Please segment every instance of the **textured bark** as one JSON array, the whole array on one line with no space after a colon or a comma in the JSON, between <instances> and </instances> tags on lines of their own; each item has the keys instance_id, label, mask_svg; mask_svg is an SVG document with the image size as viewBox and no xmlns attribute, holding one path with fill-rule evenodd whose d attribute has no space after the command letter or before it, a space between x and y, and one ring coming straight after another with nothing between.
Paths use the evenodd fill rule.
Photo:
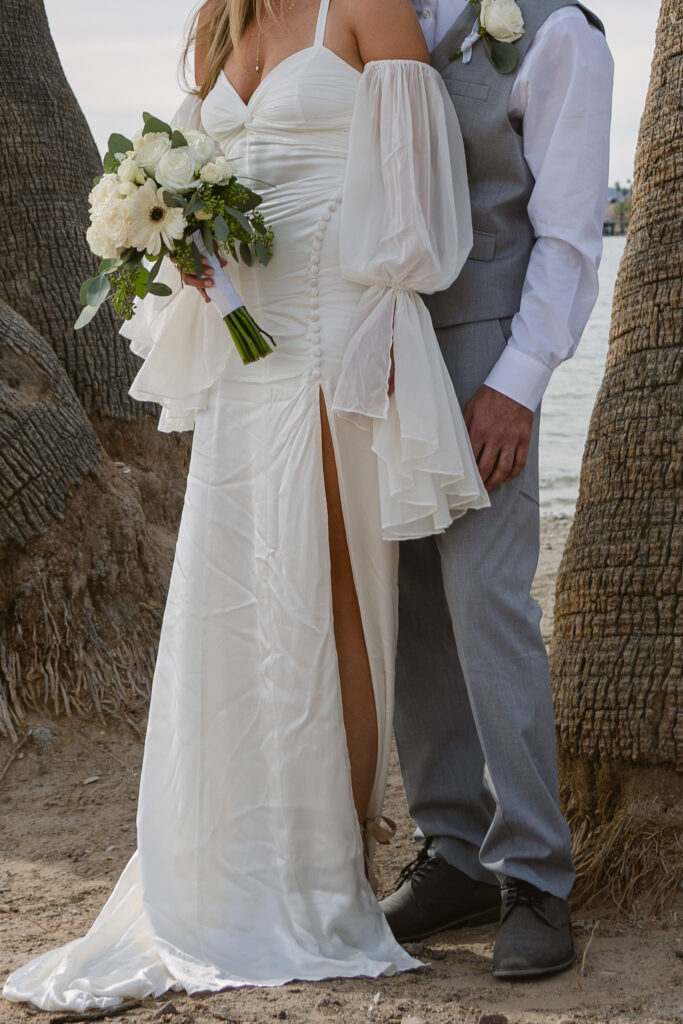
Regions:
<instances>
[{"instance_id":1,"label":"textured bark","mask_svg":"<svg viewBox=\"0 0 683 1024\"><path fill-rule=\"evenodd\" d=\"M51 36L42 0L0 0L0 96L3 114L3 133L0 148L0 219L5 227L4 243L0 248L0 297L25 318L54 349L87 413L132 420L156 409L136 403L126 394L139 364L118 332L118 325L109 304L83 332L72 331L81 308L78 297L81 282L95 273L98 261L89 250L84 238L88 225L88 196L94 176L102 173L101 160L82 113L67 82Z\"/></svg>"},{"instance_id":2,"label":"textured bark","mask_svg":"<svg viewBox=\"0 0 683 1024\"><path fill-rule=\"evenodd\" d=\"M44 529L56 517L61 519L69 490L95 469L100 458L100 450L93 430L61 366L47 343L12 310L0 300L0 545L11 541L25 543Z\"/></svg>"},{"instance_id":3,"label":"textured bark","mask_svg":"<svg viewBox=\"0 0 683 1024\"><path fill-rule=\"evenodd\" d=\"M79 312L78 287L97 265L84 242L88 218L87 195L101 164L83 116L65 79L50 35L42 0L0 0L0 100L3 112L3 134L0 149L0 216L5 230L0 252L0 734L17 738L31 709L40 708L57 714L91 713L122 716L135 724L134 711L145 713L190 450L187 437L160 435L156 429L158 408L133 402L126 393L138 366L110 311L103 309L90 327L76 335L72 326Z\"/></svg>"},{"instance_id":4,"label":"textured bark","mask_svg":"<svg viewBox=\"0 0 683 1024\"><path fill-rule=\"evenodd\" d=\"M151 541L134 475L119 468L104 454L64 372L48 344L13 311L0 302L0 733L15 737L28 708L45 706L54 713L93 712L127 715L149 691L168 561L149 549Z\"/></svg>"},{"instance_id":5,"label":"textured bark","mask_svg":"<svg viewBox=\"0 0 683 1024\"><path fill-rule=\"evenodd\" d=\"M683 748L680 711L683 670L683 530L681 521L683 365L683 115L680 100L683 83L683 22L678 0L662 0L649 92L640 130L634 178L632 217L615 292L606 372L593 412L583 459L579 500L557 580L554 635L551 652L564 797L575 834L579 891L587 893L608 887L619 898L648 888L660 902L683 873L683 851L680 844Z\"/></svg>"}]
</instances>

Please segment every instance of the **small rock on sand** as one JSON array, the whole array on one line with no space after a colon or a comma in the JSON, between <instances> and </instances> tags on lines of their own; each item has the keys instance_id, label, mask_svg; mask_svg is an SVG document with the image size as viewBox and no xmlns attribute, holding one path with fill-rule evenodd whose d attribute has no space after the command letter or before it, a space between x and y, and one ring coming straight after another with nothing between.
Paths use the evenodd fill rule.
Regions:
<instances>
[{"instance_id":1,"label":"small rock on sand","mask_svg":"<svg viewBox=\"0 0 683 1024\"><path fill-rule=\"evenodd\" d=\"M46 747L53 743L55 739L55 735L50 729L43 727L36 727L31 730L31 737L38 746L42 747Z\"/></svg>"}]
</instances>

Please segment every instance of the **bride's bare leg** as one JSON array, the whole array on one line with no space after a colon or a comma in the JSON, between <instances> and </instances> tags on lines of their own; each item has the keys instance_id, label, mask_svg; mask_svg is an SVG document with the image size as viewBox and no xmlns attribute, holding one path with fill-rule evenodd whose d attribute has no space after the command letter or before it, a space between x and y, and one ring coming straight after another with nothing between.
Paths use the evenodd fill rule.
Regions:
<instances>
[{"instance_id":1,"label":"bride's bare leg","mask_svg":"<svg viewBox=\"0 0 683 1024\"><path fill-rule=\"evenodd\" d=\"M328 515L334 628L341 686L341 693L355 807L360 823L366 818L375 775L378 743L376 710L370 668L345 531L333 444L323 395L320 391L323 465Z\"/></svg>"}]
</instances>

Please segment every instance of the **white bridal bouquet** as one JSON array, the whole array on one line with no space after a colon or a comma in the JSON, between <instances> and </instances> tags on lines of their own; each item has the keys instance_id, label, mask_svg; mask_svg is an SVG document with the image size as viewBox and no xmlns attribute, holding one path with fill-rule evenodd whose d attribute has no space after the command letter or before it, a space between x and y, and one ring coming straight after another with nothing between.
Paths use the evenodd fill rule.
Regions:
<instances>
[{"instance_id":1,"label":"white bridal bouquet","mask_svg":"<svg viewBox=\"0 0 683 1024\"><path fill-rule=\"evenodd\" d=\"M202 276L202 254L208 259L216 272L210 296L220 311L244 363L250 363L272 352L273 339L259 328L242 303L215 255L217 251L251 265L255 259L266 265L272 256L273 233L256 210L262 198L238 180L229 161L216 153L214 141L197 130L173 130L171 126L145 112L143 130L130 139L113 133L103 163L104 174L96 180L89 197L91 223L86 236L91 250L102 259L97 276L84 281L79 295L84 308L74 327L85 327L108 296L123 319L132 318L134 300L150 294L161 296L172 294L169 286L155 282L164 257L169 256L180 270Z\"/></svg>"}]
</instances>

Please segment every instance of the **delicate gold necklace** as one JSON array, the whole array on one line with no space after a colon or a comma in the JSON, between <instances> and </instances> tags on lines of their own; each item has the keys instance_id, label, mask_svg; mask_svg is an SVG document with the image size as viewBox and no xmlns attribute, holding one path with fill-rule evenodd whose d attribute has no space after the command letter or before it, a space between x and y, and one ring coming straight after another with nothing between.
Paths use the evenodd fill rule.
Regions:
<instances>
[{"instance_id":1,"label":"delicate gold necklace","mask_svg":"<svg viewBox=\"0 0 683 1024\"><path fill-rule=\"evenodd\" d=\"M257 40L256 55L255 70L260 71L260 52L261 36L268 31L274 26L275 22L273 21L265 30L259 27L257 34ZM281 15L283 16L297 4L298 0L292 0L292 2L281 11Z\"/></svg>"}]
</instances>

